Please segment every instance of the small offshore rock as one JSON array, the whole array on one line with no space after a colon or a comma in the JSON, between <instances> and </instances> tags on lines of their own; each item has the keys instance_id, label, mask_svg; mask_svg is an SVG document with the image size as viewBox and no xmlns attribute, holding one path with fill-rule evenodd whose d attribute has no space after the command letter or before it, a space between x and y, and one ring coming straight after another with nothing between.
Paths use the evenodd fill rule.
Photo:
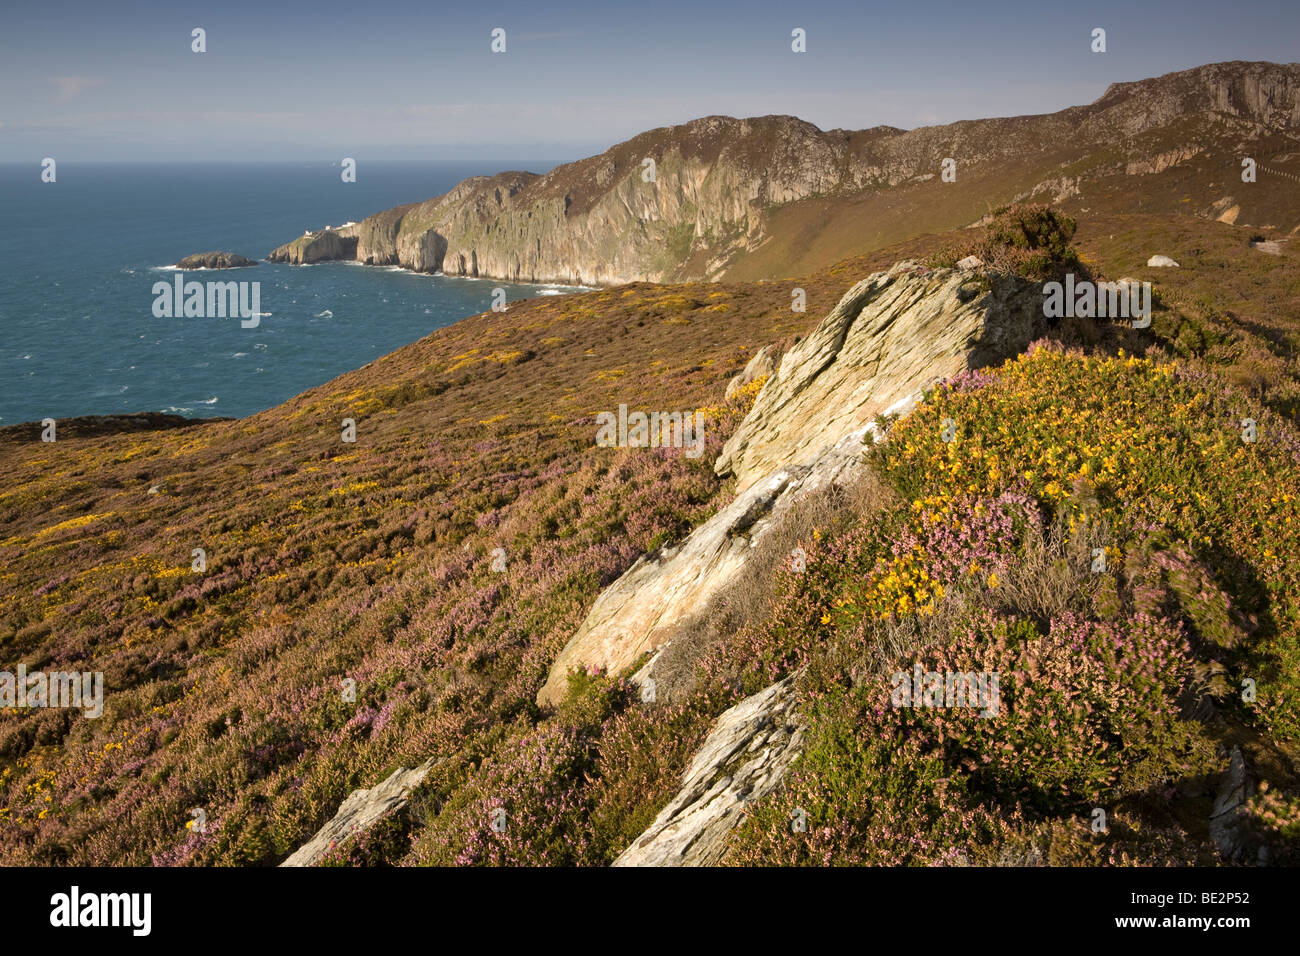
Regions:
<instances>
[{"instance_id":1,"label":"small offshore rock","mask_svg":"<svg viewBox=\"0 0 1300 956\"><path fill-rule=\"evenodd\" d=\"M176 268L183 270L190 269L225 269L256 266L257 262L242 256L227 252L213 251L186 256L176 264Z\"/></svg>"}]
</instances>

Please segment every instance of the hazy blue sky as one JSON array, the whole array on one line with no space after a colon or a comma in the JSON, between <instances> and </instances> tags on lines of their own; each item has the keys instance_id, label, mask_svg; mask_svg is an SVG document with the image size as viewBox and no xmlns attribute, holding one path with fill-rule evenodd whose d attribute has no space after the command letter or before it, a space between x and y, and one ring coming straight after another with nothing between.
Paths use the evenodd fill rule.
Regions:
<instances>
[{"instance_id":1,"label":"hazy blue sky","mask_svg":"<svg viewBox=\"0 0 1300 956\"><path fill-rule=\"evenodd\" d=\"M793 113L824 128L913 127L970 118L1051 111L1097 98L1111 81L1137 79L1215 61L1238 59L1294 61L1300 32L1300 0L1065 3L1060 0L847 2L719 3L652 0L642 3L331 2L298 3L230 0L215 4L98 1L6 3L0 17L0 160L282 159L483 158L577 157L599 151L642 130L710 114ZM808 53L792 54L789 35L795 26L807 30ZM1092 28L1108 30L1108 53L1089 52ZM197 26L207 30L207 53L192 54L190 33ZM490 31L507 30L507 53L490 52Z\"/></svg>"}]
</instances>

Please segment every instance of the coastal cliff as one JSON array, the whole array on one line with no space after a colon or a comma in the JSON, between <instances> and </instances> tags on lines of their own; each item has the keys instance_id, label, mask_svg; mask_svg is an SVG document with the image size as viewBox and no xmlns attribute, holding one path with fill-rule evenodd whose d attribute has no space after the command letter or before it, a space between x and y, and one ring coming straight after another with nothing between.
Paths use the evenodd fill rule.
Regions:
<instances>
[{"instance_id":1,"label":"coastal cliff","mask_svg":"<svg viewBox=\"0 0 1300 956\"><path fill-rule=\"evenodd\" d=\"M1129 208L1131 184L1140 180L1146 206L1218 219L1226 206L1238 206L1238 220L1289 229L1300 224L1300 204L1290 183L1267 172L1287 170L1295 157L1278 136L1300 126L1300 64L1219 63L1138 82L1114 84L1096 102L1051 114L962 122L907 131L888 127L825 131L789 115L738 119L718 115L645 132L596 156L557 167L545 175L515 171L467 179L442 196L389 209L347 226L310 232L270 252L270 261L300 264L343 259L449 275L601 286L638 281L770 277L815 268L923 229L938 231L969 225L994 206L1035 197L1118 210ZM1225 176L1250 154L1266 169L1245 196L1226 195ZM1191 210L1183 201L1191 180L1205 200ZM940 175L947 159L954 161L952 182ZM933 188L950 190L937 202Z\"/></svg>"}]
</instances>

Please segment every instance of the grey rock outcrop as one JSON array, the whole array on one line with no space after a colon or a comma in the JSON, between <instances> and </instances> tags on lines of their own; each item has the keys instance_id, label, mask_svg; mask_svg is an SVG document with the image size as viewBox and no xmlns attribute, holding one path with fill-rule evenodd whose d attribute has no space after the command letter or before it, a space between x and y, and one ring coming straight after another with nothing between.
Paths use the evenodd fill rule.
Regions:
<instances>
[{"instance_id":1,"label":"grey rock outcrop","mask_svg":"<svg viewBox=\"0 0 1300 956\"><path fill-rule=\"evenodd\" d=\"M854 478L864 445L879 438L878 416L908 412L926 387L961 371L1006 358L1024 349L1043 329L1041 297L1035 284L995 273L985 278L988 290L970 297L968 283L981 281L969 273L929 270L905 262L856 284L810 335L788 352L719 458L716 470L738 475L738 493L732 503L694 530L683 542L644 556L599 595L587 617L557 657L536 700L553 705L564 696L571 667L599 667L616 674L630 667L645 653L657 650L679 629L707 610L709 601L723 591L782 514L805 496Z\"/></svg>"},{"instance_id":2,"label":"grey rock outcrop","mask_svg":"<svg viewBox=\"0 0 1300 956\"><path fill-rule=\"evenodd\" d=\"M1223 858L1231 862L1253 862L1252 858L1258 850L1247 824L1246 804L1255 791L1255 781L1248 769L1240 746L1233 746L1230 756L1229 768L1224 775L1214 802L1209 823L1210 835Z\"/></svg>"},{"instance_id":3,"label":"grey rock outcrop","mask_svg":"<svg viewBox=\"0 0 1300 956\"><path fill-rule=\"evenodd\" d=\"M771 793L801 751L804 730L792 678L786 678L726 710L717 720L683 777L681 789L655 820L616 860L614 866L689 866L717 864L725 853L729 833L740 820L745 804Z\"/></svg>"},{"instance_id":4,"label":"grey rock outcrop","mask_svg":"<svg viewBox=\"0 0 1300 956\"><path fill-rule=\"evenodd\" d=\"M343 802L332 819L280 865L287 867L318 866L332 849L402 811L406 807L411 791L421 783L437 762L431 758L413 769L399 768L374 788L354 790Z\"/></svg>"},{"instance_id":5,"label":"grey rock outcrop","mask_svg":"<svg viewBox=\"0 0 1300 956\"><path fill-rule=\"evenodd\" d=\"M568 670L580 666L603 668L616 674L633 665L643 653L656 650L677 630L708 611L709 602L729 585L752 551L774 527L781 515L804 496L846 480L857 470L864 443L872 439L869 426L850 433L809 462L781 468L752 485L732 502L693 531L683 542L642 557L598 597L586 619L555 660L537 699L540 704L558 704L566 691Z\"/></svg>"},{"instance_id":6,"label":"grey rock outcrop","mask_svg":"<svg viewBox=\"0 0 1300 956\"><path fill-rule=\"evenodd\" d=\"M228 252L214 251L190 255L182 259L176 264L176 268L183 270L200 269L226 269L256 266L257 261Z\"/></svg>"},{"instance_id":7,"label":"grey rock outcrop","mask_svg":"<svg viewBox=\"0 0 1300 956\"><path fill-rule=\"evenodd\" d=\"M1046 326L1039 287L1013 276L990 272L985 278L964 270L932 270L902 262L889 271L875 274L854 285L815 331L785 354L776 373L768 380L747 417L725 445L714 467L719 475L736 475L740 493L776 468L804 460L841 435L863 427L915 393L960 372L1001 361L1023 350Z\"/></svg>"},{"instance_id":8,"label":"grey rock outcrop","mask_svg":"<svg viewBox=\"0 0 1300 956\"><path fill-rule=\"evenodd\" d=\"M744 369L730 380L726 389L725 398L729 400L742 389L759 379L770 377L775 370L777 365L773 346L763 346L749 361Z\"/></svg>"}]
</instances>

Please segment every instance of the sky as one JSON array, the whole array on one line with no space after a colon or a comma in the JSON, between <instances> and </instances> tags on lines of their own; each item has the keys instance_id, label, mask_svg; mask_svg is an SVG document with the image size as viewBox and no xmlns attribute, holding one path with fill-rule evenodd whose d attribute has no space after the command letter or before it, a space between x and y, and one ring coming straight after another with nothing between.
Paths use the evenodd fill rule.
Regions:
<instances>
[{"instance_id":1,"label":"sky","mask_svg":"<svg viewBox=\"0 0 1300 956\"><path fill-rule=\"evenodd\" d=\"M5 0L0 6L0 161L261 161L319 159L572 159L601 151L639 132L707 115L794 114L824 129L888 125L906 128L996 116L1049 112L1094 100L1114 81L1129 81L1226 59L1295 61L1300 30L1300 0L1123 2L886 0L719 3L655 0L602 3L356 2L223 1L219 4L114 0L27 3ZM1092 30L1106 29L1107 52L1091 52ZM206 30L206 53L192 52L192 29ZM807 52L791 51L791 30L805 30ZM491 52L492 30L505 29L506 52Z\"/></svg>"}]
</instances>

